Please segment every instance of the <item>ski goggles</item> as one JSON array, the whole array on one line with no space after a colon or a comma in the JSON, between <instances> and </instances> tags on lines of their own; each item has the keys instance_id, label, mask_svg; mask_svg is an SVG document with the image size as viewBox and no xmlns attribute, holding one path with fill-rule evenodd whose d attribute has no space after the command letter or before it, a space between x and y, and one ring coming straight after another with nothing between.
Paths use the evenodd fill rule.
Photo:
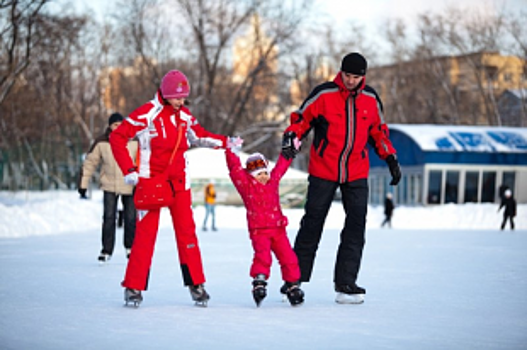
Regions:
<instances>
[{"instance_id":1,"label":"ski goggles","mask_svg":"<svg viewBox=\"0 0 527 350\"><path fill-rule=\"evenodd\" d=\"M261 159L258 159L251 161L246 164L246 169L251 172L258 169L263 168L267 168L267 162Z\"/></svg>"}]
</instances>

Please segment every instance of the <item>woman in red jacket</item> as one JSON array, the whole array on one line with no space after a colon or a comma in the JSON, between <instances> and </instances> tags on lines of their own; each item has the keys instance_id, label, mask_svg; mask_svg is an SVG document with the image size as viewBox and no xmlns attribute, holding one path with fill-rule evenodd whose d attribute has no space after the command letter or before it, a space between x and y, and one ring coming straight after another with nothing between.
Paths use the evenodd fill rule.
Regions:
<instances>
[{"instance_id":1,"label":"woman in red jacket","mask_svg":"<svg viewBox=\"0 0 527 350\"><path fill-rule=\"evenodd\" d=\"M125 182L135 185L140 178L151 178L166 171L175 191L175 200L168 208L172 217L184 285L189 287L193 301L205 306L209 296L204 287L205 280L191 204L190 180L187 176L187 164L185 153L191 146L218 148L225 148L228 137L207 132L184 105L185 98L190 94L190 86L184 74L176 70L172 70L165 75L154 99L133 111L111 135L110 142L115 158L125 176ZM138 210L136 234L122 286L125 287L125 302L132 302L136 307L142 300L141 291L147 289L152 257L158 229L160 214L160 210ZM139 140L139 164L138 169L133 163L126 148L128 140L135 137ZM175 152L171 164L170 161L175 148Z\"/></svg>"},{"instance_id":2,"label":"woman in red jacket","mask_svg":"<svg viewBox=\"0 0 527 350\"><path fill-rule=\"evenodd\" d=\"M261 153L254 153L247 159L245 168L242 167L239 157L230 148L226 148L226 156L229 173L233 183L243 199L247 212L247 220L254 253L253 261L250 271L250 275L253 279L253 297L258 307L266 295L266 281L269 277L272 260L271 251L275 254L280 264L282 277L288 287L285 291L290 302L293 306L303 303L304 292L299 288L300 271L297 258L287 237L286 228L288 222L281 210L279 195L279 182L293 160L286 160L281 154L275 166L270 172L267 159Z\"/></svg>"}]
</instances>

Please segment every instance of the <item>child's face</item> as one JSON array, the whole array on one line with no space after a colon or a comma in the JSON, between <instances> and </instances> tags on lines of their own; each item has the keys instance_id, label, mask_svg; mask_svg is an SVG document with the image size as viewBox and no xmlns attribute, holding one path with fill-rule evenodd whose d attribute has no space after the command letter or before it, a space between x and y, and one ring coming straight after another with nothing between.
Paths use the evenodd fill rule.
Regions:
<instances>
[{"instance_id":1,"label":"child's face","mask_svg":"<svg viewBox=\"0 0 527 350\"><path fill-rule=\"evenodd\" d=\"M270 177L267 171L263 171L261 172L255 176L255 179L260 183L264 185L269 181Z\"/></svg>"}]
</instances>

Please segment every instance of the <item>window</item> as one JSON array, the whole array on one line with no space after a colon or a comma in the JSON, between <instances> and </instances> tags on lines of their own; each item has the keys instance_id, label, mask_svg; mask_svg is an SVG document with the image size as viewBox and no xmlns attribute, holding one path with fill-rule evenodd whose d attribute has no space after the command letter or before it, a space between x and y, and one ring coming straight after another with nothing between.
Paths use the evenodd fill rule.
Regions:
<instances>
[{"instance_id":1,"label":"window","mask_svg":"<svg viewBox=\"0 0 527 350\"><path fill-rule=\"evenodd\" d=\"M428 203L431 204L439 204L441 200L441 189L442 175L442 171L430 171L429 173L428 196Z\"/></svg>"},{"instance_id":2,"label":"window","mask_svg":"<svg viewBox=\"0 0 527 350\"><path fill-rule=\"evenodd\" d=\"M515 177L516 173L513 171L505 171L507 172L503 172L502 183L502 185L508 186L506 187L512 190L510 191L513 191L515 187Z\"/></svg>"},{"instance_id":3,"label":"window","mask_svg":"<svg viewBox=\"0 0 527 350\"><path fill-rule=\"evenodd\" d=\"M494 202L496 186L496 172L483 172L482 193L482 198L481 202Z\"/></svg>"},{"instance_id":4,"label":"window","mask_svg":"<svg viewBox=\"0 0 527 350\"><path fill-rule=\"evenodd\" d=\"M466 173L465 184L464 197L464 201L465 203L472 202L478 202L478 190L479 176L479 172L469 171L467 172Z\"/></svg>"},{"instance_id":5,"label":"window","mask_svg":"<svg viewBox=\"0 0 527 350\"><path fill-rule=\"evenodd\" d=\"M408 204L415 204L415 177L414 175L410 175L409 177L408 192Z\"/></svg>"},{"instance_id":6,"label":"window","mask_svg":"<svg viewBox=\"0 0 527 350\"><path fill-rule=\"evenodd\" d=\"M457 203L458 201L459 178L459 171L447 171L446 176L445 199L445 203Z\"/></svg>"}]
</instances>

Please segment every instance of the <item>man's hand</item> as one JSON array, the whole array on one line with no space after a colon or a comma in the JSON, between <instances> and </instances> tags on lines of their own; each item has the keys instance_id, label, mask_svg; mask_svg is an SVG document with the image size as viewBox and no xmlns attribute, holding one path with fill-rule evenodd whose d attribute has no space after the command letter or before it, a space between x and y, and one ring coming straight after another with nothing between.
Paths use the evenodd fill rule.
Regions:
<instances>
[{"instance_id":1,"label":"man's hand","mask_svg":"<svg viewBox=\"0 0 527 350\"><path fill-rule=\"evenodd\" d=\"M386 159L386 162L389 168L390 174L391 172L392 179L390 183L391 186L394 186L398 184L400 180L402 175L400 166L395 154L391 154L393 155L389 155Z\"/></svg>"},{"instance_id":2,"label":"man's hand","mask_svg":"<svg viewBox=\"0 0 527 350\"><path fill-rule=\"evenodd\" d=\"M299 152L301 143L297 136L294 132L289 131L285 133L284 132L282 143L282 154L287 160L294 158Z\"/></svg>"},{"instance_id":3,"label":"man's hand","mask_svg":"<svg viewBox=\"0 0 527 350\"><path fill-rule=\"evenodd\" d=\"M138 173L135 171L129 173L125 176L124 177L124 181L127 185L131 185L134 186L138 183L139 179Z\"/></svg>"},{"instance_id":4,"label":"man's hand","mask_svg":"<svg viewBox=\"0 0 527 350\"><path fill-rule=\"evenodd\" d=\"M82 188L78 188L78 193L80 194L80 198L83 199L87 199L86 193L87 191L87 189Z\"/></svg>"}]
</instances>

